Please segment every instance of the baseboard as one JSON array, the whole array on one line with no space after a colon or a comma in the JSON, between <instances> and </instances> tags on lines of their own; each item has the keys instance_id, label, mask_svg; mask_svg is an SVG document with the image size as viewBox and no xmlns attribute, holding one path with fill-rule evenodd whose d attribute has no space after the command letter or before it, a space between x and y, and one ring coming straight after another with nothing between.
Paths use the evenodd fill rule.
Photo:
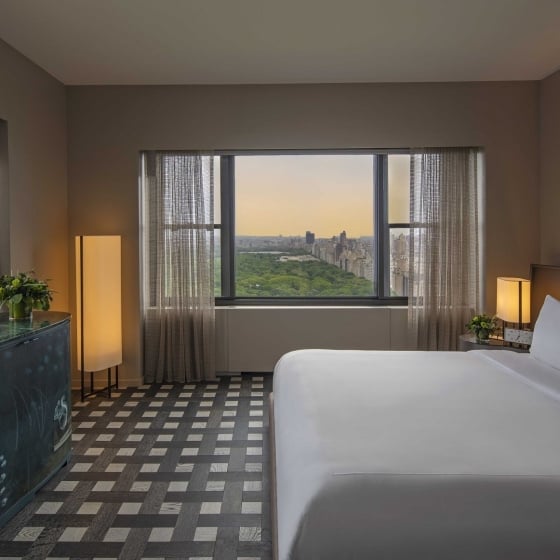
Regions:
<instances>
[{"instance_id":1,"label":"baseboard","mask_svg":"<svg viewBox=\"0 0 560 560\"><path fill-rule=\"evenodd\" d=\"M144 384L143 378L133 377L122 377L119 373L119 389L123 389L129 387L137 387ZM101 389L107 386L107 376L100 374L94 378L94 390ZM72 377L72 390L81 390L81 383L80 378ZM86 385L89 391L89 376L86 381ZM113 373L112 380L112 384L116 381Z\"/></svg>"},{"instance_id":2,"label":"baseboard","mask_svg":"<svg viewBox=\"0 0 560 560\"><path fill-rule=\"evenodd\" d=\"M143 378L133 377L123 377L119 373L119 389L123 389L129 387L137 387L144 384ZM272 372L216 372L216 377L232 377L239 376L243 373L254 375L272 375ZM96 374L94 379L95 389L101 389L107 385L107 378L105 372L100 372ZM72 390L81 390L81 383L79 375L77 376L73 376L72 381ZM89 388L89 373L86 382ZM114 373L112 379L114 383Z\"/></svg>"}]
</instances>

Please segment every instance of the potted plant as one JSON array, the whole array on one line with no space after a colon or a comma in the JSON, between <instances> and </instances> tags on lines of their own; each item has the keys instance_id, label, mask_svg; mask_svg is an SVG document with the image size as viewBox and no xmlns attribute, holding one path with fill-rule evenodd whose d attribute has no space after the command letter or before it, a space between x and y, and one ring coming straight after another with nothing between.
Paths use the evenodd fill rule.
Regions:
<instances>
[{"instance_id":1,"label":"potted plant","mask_svg":"<svg viewBox=\"0 0 560 560\"><path fill-rule=\"evenodd\" d=\"M466 326L468 330L474 334L479 342L487 342L491 334L492 334L498 329L496 318L485 314L480 314L474 316Z\"/></svg>"},{"instance_id":2,"label":"potted plant","mask_svg":"<svg viewBox=\"0 0 560 560\"><path fill-rule=\"evenodd\" d=\"M6 304L8 308L10 319L28 319L31 315L32 309L48 310L52 299L52 291L48 286L47 281L35 279L33 271L28 273L20 273L14 276L10 275L4 275L0 276L0 307Z\"/></svg>"}]
</instances>

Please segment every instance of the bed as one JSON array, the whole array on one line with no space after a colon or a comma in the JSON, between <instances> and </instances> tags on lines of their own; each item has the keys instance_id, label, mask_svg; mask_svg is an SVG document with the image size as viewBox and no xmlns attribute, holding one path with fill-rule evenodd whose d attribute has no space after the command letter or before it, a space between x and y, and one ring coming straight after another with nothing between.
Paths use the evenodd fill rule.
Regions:
<instances>
[{"instance_id":1,"label":"bed","mask_svg":"<svg viewBox=\"0 0 560 560\"><path fill-rule=\"evenodd\" d=\"M560 349L556 349L560 335L560 302L548 297L536 327L531 355L504 350L456 352L405 352L302 350L283 355L275 368L271 423L273 451L273 513L275 557L279 560L381 559L402 560L503 560L560 558ZM560 268L553 275L545 266L548 281L551 274L558 283L546 291L560 297Z\"/></svg>"}]
</instances>

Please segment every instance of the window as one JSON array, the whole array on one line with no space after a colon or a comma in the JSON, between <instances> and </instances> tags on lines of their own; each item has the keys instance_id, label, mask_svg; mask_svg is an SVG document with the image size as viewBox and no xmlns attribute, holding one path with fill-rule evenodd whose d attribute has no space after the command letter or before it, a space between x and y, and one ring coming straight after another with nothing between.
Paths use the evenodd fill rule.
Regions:
<instances>
[{"instance_id":1,"label":"window","mask_svg":"<svg viewBox=\"0 0 560 560\"><path fill-rule=\"evenodd\" d=\"M406 153L352 152L222 154L215 157L215 208L216 294L218 303L293 302L320 302L339 301L362 303L390 299L396 303L405 303L408 292L409 202L410 158Z\"/></svg>"}]
</instances>

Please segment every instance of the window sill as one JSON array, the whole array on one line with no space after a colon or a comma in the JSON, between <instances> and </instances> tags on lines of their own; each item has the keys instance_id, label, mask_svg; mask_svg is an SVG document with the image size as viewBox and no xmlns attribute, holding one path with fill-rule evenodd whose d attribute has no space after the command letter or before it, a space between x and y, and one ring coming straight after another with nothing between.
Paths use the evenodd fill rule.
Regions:
<instances>
[{"instance_id":1,"label":"window sill","mask_svg":"<svg viewBox=\"0 0 560 560\"><path fill-rule=\"evenodd\" d=\"M361 310L368 309L407 309L407 304L397 304L384 302L379 304L372 305L356 304L344 305L346 304L309 304L305 303L297 304L285 304L277 305L272 303L260 304L246 304L228 303L216 304L216 309L234 309L243 310L241 309L254 310L259 309L268 310L275 309L280 310L293 309L297 310L308 309L327 309L331 310L333 309L348 310L357 309Z\"/></svg>"}]
</instances>

